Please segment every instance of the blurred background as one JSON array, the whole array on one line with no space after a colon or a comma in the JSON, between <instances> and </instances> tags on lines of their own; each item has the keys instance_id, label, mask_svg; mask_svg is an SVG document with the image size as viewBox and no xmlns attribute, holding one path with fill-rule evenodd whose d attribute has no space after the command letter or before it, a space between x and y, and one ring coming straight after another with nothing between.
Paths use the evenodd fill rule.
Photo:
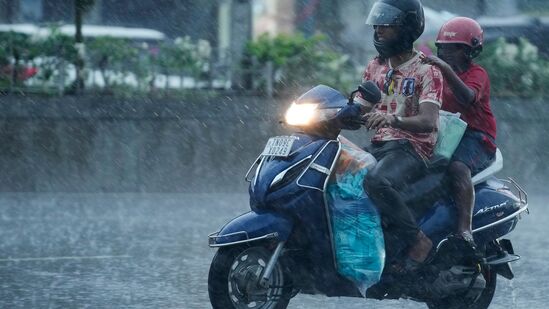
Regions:
<instances>
[{"instance_id":1,"label":"blurred background","mask_svg":"<svg viewBox=\"0 0 549 309\"><path fill-rule=\"evenodd\" d=\"M359 84L366 64L376 53L372 42L373 30L364 24L373 0L0 0L0 283L0 308L209 308L206 281L209 264L214 252L207 247L207 234L218 230L227 220L249 209L245 173L262 149L268 137L289 132L277 122L293 99L314 85L326 84L347 94ZM434 51L434 39L442 23L456 15L476 18L484 28L485 48L478 60L488 71L492 84L491 103L498 123L497 143L503 153L504 167L497 177L513 177L531 195L533 216L527 216L512 238L517 252L526 258L516 263L517 279L499 284L493 308L542 308L549 300L541 282L549 276L545 256L548 212L543 207L547 201L549 109L547 98L549 90L549 2L544 0L425 0L426 30L415 46L427 53ZM291 308L362 308L364 300L333 299L297 296ZM375 308L423 308L411 301L373 302ZM342 133L360 146L366 144L370 137L363 131Z\"/></svg>"},{"instance_id":2,"label":"blurred background","mask_svg":"<svg viewBox=\"0 0 549 309\"><path fill-rule=\"evenodd\" d=\"M159 1L101 0L0 0L1 71L0 88L6 90L24 88L26 92L74 92L87 88L109 93L139 92L143 94L154 92L177 92L190 88L258 90L270 94L280 90L278 86L303 86L322 81L348 90L356 80L356 75L375 53L371 41L372 29L363 24L373 0L258 0L186 1L164 0ZM434 39L441 25L452 16L461 15L475 18L484 26L486 42L498 46L485 55L487 59L495 53L502 53L513 59L513 50L518 49L542 64L536 57L548 53L548 43L544 38L549 32L549 4L541 0L469 0L459 1L425 0L426 29L417 46L422 49L432 48ZM544 84L547 72L532 72L531 83ZM508 92L507 84L497 78L496 92ZM527 94L530 89L516 89Z\"/></svg>"},{"instance_id":3,"label":"blurred background","mask_svg":"<svg viewBox=\"0 0 549 309\"><path fill-rule=\"evenodd\" d=\"M276 123L289 102L305 90L317 84L326 84L348 94L358 84L367 61L376 55L372 42L373 30L364 24L372 0L241 0L207 1L51 0L0 0L0 85L2 114L0 140L5 146L0 153L0 166L4 167L4 176L0 178L0 191L167 192L228 191L245 189L247 184L230 180L243 175L268 136L285 130ZM549 150L543 140L549 111L545 103L549 81L549 42L549 3L540 0L460 1L425 0L426 30L415 46L429 54L434 50L434 40L441 25L452 16L463 15L476 18L485 30L485 48L478 60L489 71L492 88L492 106L498 118L498 142L510 164L506 164L506 174L544 190L543 180L548 171L545 162ZM355 140L359 145L368 139L360 132Z\"/></svg>"}]
</instances>

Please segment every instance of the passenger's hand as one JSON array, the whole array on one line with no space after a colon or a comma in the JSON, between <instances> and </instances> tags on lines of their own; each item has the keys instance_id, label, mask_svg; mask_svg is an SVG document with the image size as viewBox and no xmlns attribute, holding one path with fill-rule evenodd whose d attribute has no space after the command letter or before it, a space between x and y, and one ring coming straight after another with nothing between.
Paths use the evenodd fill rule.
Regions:
<instances>
[{"instance_id":1,"label":"passenger's hand","mask_svg":"<svg viewBox=\"0 0 549 309\"><path fill-rule=\"evenodd\" d=\"M371 129L376 130L380 128L392 126L395 120L393 115L389 115L384 113L367 113L362 119L366 120L365 127L370 130Z\"/></svg>"},{"instance_id":2,"label":"passenger's hand","mask_svg":"<svg viewBox=\"0 0 549 309\"><path fill-rule=\"evenodd\" d=\"M422 58L422 62L436 66L442 69L451 69L450 65L443 60L436 56L432 55L431 56L427 56Z\"/></svg>"}]
</instances>

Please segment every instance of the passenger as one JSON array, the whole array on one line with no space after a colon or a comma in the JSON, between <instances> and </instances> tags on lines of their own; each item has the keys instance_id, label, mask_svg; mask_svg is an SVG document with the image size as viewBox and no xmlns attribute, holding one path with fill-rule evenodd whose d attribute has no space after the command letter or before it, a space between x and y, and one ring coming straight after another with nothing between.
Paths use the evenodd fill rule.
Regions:
<instances>
[{"instance_id":1,"label":"passenger","mask_svg":"<svg viewBox=\"0 0 549 309\"><path fill-rule=\"evenodd\" d=\"M380 102L372 104L359 97L355 98L365 113L366 127L375 131L369 149L378 161L376 167L368 173L364 181L365 189L380 211L386 231L391 231L390 235L397 235L398 241L386 238L386 247L389 264L399 250L395 243L402 240L407 246L407 258L404 267L412 271L426 260L432 248L432 242L419 228L416 222L414 211L406 205L400 192L425 173L426 163L430 158L436 142L439 110L442 101L443 83L442 75L437 67L421 62L425 55L413 48L413 44L424 31L424 16L422 4L419 0L378 0L371 9L366 23L374 27L374 43L379 55L369 63L362 79L374 81L383 92Z\"/></svg>"},{"instance_id":2,"label":"passenger","mask_svg":"<svg viewBox=\"0 0 549 309\"><path fill-rule=\"evenodd\" d=\"M490 106L490 81L487 73L484 68L472 61L482 51L483 37L483 31L480 25L472 19L464 17L455 17L444 24L439 31L436 42L438 56L430 56L424 59L425 63L432 64L440 69L445 80L442 109L448 111L461 114L461 119L467 123L467 129L451 160L449 172L453 197L458 210L457 229L452 237L466 242L473 250L475 246L472 234L472 212L474 204L474 188L472 183L471 176L486 168L495 158L496 121Z\"/></svg>"}]
</instances>

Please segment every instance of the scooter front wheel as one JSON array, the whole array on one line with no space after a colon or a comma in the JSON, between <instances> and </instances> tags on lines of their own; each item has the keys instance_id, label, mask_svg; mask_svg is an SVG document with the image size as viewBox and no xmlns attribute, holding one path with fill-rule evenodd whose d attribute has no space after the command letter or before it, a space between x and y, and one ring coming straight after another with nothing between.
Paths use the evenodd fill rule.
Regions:
<instances>
[{"instance_id":1,"label":"scooter front wheel","mask_svg":"<svg viewBox=\"0 0 549 309\"><path fill-rule=\"evenodd\" d=\"M291 288L284 287L284 273L279 263L276 264L266 288L259 285L259 278L264 269L267 264L272 253L265 248L260 246L252 247L234 247L223 247L218 250L211 263L208 280L208 288L209 296L213 309L226 309L230 308L241 309L283 309L287 308L290 298Z\"/></svg>"}]
</instances>

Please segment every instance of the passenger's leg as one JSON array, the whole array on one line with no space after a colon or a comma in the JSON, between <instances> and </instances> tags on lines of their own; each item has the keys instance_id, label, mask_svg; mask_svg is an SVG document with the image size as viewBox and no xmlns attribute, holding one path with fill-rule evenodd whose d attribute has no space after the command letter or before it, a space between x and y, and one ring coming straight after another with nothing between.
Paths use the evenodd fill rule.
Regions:
<instances>
[{"instance_id":1,"label":"passenger's leg","mask_svg":"<svg viewBox=\"0 0 549 309\"><path fill-rule=\"evenodd\" d=\"M471 235L472 227L472 212L474 204L474 189L471 178L471 172L468 166L462 162L458 161L453 161L449 167L449 173L452 192L458 212L458 216L457 233L468 236Z\"/></svg>"},{"instance_id":2,"label":"passenger's leg","mask_svg":"<svg viewBox=\"0 0 549 309\"><path fill-rule=\"evenodd\" d=\"M475 246L472 234L472 216L475 200L475 192L471 177L485 168L493 161L495 157L493 152L486 148L483 144L483 139L487 137L482 133L471 131L466 131L455 152L448 170L448 174L450 179L450 186L457 210L458 215L457 222L457 228L453 237L466 242L473 250Z\"/></svg>"}]
</instances>

